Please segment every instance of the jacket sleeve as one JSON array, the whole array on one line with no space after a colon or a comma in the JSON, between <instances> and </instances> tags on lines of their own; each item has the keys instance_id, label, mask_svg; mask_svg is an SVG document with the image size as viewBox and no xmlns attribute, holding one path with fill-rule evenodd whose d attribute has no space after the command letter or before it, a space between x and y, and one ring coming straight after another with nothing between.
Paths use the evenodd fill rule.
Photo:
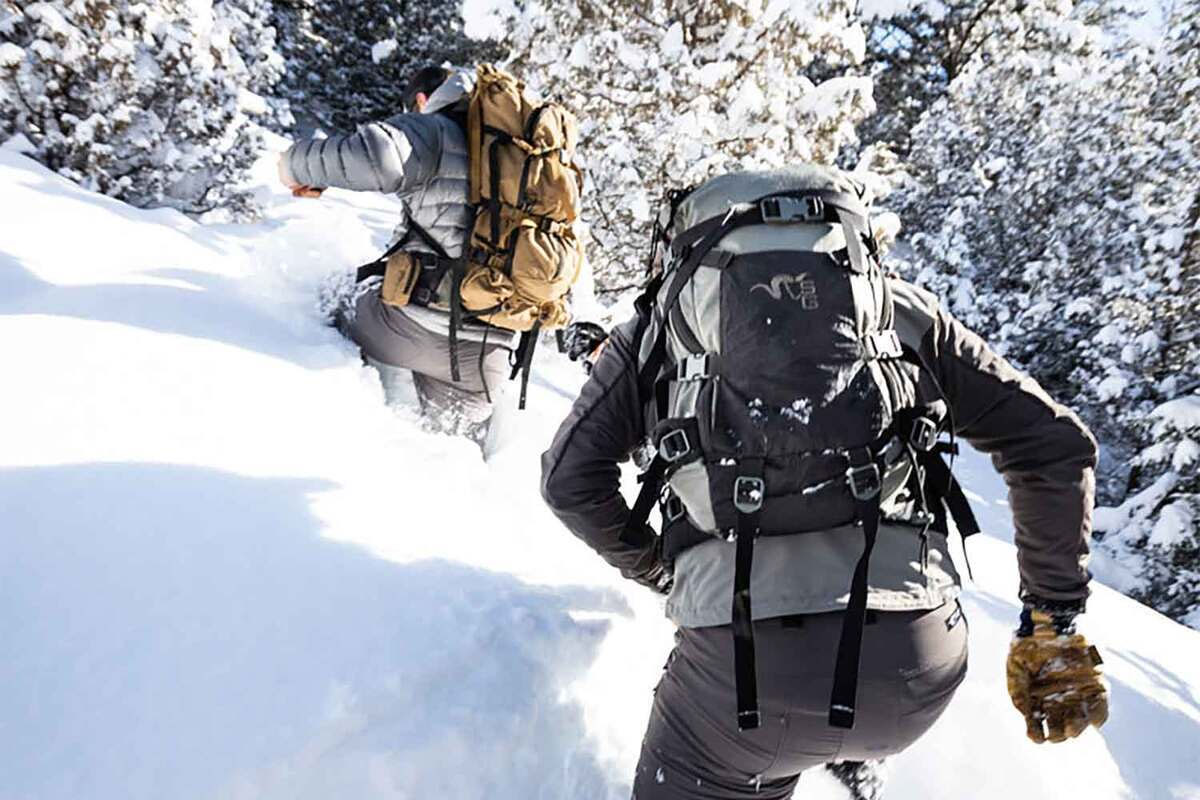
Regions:
<instances>
[{"instance_id":1,"label":"jacket sleeve","mask_svg":"<svg viewBox=\"0 0 1200 800\"><path fill-rule=\"evenodd\" d=\"M440 159L440 141L435 121L425 114L400 114L385 121L361 125L352 133L298 141L286 152L286 164L293 179L302 185L323 188L332 187L361 191L376 191L392 193L426 181L436 172Z\"/></svg>"},{"instance_id":2,"label":"jacket sleeve","mask_svg":"<svg viewBox=\"0 0 1200 800\"><path fill-rule=\"evenodd\" d=\"M1094 497L1094 470L1097 460L1096 442L1076 414L1053 401L1034 380L1019 372L952 316L938 308L922 344L922 358L934 368L952 412L955 432L979 450L988 454L1008 485L1023 596L1052 603L1082 604L1087 596L1090 576L1086 568Z\"/></svg>"},{"instance_id":3,"label":"jacket sleeve","mask_svg":"<svg viewBox=\"0 0 1200 800\"><path fill-rule=\"evenodd\" d=\"M620 464L643 438L643 421L637 398L636 358L632 347L633 322L617 327L569 413L542 458L542 494L547 504L568 529L600 554L610 564L629 576L643 572L653 561L655 535L647 528L629 536L623 534L630 510L620 492Z\"/></svg>"}]
</instances>

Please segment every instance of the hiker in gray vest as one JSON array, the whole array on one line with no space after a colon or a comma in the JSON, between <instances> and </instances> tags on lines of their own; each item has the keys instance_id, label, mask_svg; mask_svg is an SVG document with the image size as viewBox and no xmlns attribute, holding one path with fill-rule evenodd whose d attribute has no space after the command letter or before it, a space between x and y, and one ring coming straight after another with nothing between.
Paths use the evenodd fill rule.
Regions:
<instances>
[{"instance_id":1,"label":"hiker in gray vest","mask_svg":"<svg viewBox=\"0 0 1200 800\"><path fill-rule=\"evenodd\" d=\"M280 157L280 180L298 196L316 197L327 187L394 194L400 201L401 217L388 248L421 254L423 271L408 303L404 308L383 303L380 294L382 275L372 275L359 282L352 304L339 311L338 326L361 347L364 359L379 371L388 402L396 402L408 394L409 373L423 412L434 429L482 438L491 412L490 394L498 389L507 372L512 335L466 319L452 330L450 314L437 308L439 296L447 293L447 270L437 262L461 257L475 213L468 201L468 150L464 132L467 103L474 73L429 66L416 74L405 91L405 112L383 121L360 126L353 133L297 141ZM452 354L459 364L458 381L452 377Z\"/></svg>"},{"instance_id":2,"label":"hiker in gray vest","mask_svg":"<svg viewBox=\"0 0 1200 800\"><path fill-rule=\"evenodd\" d=\"M809 166L719 176L668 203L653 234L664 264L637 305L637 316L614 330L543 460L542 496L562 522L625 576L666 595L666 614L677 626L676 643L656 691L632 791L637 800L692 798L788 798L805 770L830 762L878 760L905 750L936 722L967 672L967 631L947 535L978 532L971 508L948 466L958 438L989 454L1010 489L1023 606L1007 664L1008 690L1033 742L1063 741L1105 721L1108 705L1095 651L1073 627L1088 595L1087 558L1097 446L1083 423L944 310L934 296L883 272L860 185L838 169ZM632 509L619 492L619 463L632 455L643 469L643 489ZM658 534L646 520L657 503L663 520Z\"/></svg>"}]
</instances>

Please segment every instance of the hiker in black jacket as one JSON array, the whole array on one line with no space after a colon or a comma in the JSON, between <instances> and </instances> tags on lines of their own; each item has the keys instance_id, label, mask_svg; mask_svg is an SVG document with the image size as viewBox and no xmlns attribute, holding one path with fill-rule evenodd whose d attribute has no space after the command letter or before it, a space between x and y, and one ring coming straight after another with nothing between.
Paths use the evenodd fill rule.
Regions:
<instances>
[{"instance_id":1,"label":"hiker in black jacket","mask_svg":"<svg viewBox=\"0 0 1200 800\"><path fill-rule=\"evenodd\" d=\"M543 458L542 495L561 521L625 576L666 595L666 613L678 626L676 645L655 695L634 785L634 798L789 798L803 770L832 761L878 759L905 750L940 717L967 672L967 629L959 603L960 579L947 549L947 516L972 532L965 500L938 480L936 432L948 432L990 455L1010 488L1024 610L1009 662L1009 691L1034 741L1061 741L1105 720L1108 703L1089 648L1072 626L1088 595L1087 557L1097 448L1083 424L940 307L936 297L879 270L853 182L834 169L803 168L717 177L691 194L663 221L672 255L656 300L613 331L578 399ZM643 450L648 439L665 482L664 535L635 518L619 490L619 463ZM786 396L787 382L811 367L791 355L814 346L797 333L862 339L812 374L830 383L822 397ZM880 439L861 448L782 451L789 438L835 438L854 425L873 426ZM825 408L843 413L844 424L817 425ZM753 558L739 587L744 541ZM672 280L686 286L671 298Z\"/></svg>"}]
</instances>

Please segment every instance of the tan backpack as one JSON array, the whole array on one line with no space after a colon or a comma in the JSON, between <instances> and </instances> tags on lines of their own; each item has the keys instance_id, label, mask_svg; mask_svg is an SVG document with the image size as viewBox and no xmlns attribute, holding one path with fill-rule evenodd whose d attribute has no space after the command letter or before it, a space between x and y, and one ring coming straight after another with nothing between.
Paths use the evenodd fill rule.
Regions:
<instances>
[{"instance_id":1,"label":"tan backpack","mask_svg":"<svg viewBox=\"0 0 1200 800\"><path fill-rule=\"evenodd\" d=\"M439 255L435 256L402 250L403 239L378 260L359 269L358 277L383 274L381 297L388 305L403 306L413 302L449 311L452 380L458 382L457 331L465 317L522 334L513 376L523 373L520 405L524 406L526 382L539 330L563 327L570 321L564 298L579 276L584 255L573 225L579 214L583 173L574 161L577 138L576 117L556 102L533 103L525 93L524 84L506 72L490 65L480 65L468 108L469 200L477 209L471 235L462 259L448 260L442 248L419 229L413 231ZM419 287L422 272L443 263L448 264L445 272L438 271L437 290L430 292Z\"/></svg>"},{"instance_id":2,"label":"tan backpack","mask_svg":"<svg viewBox=\"0 0 1200 800\"><path fill-rule=\"evenodd\" d=\"M572 225L579 216L583 173L574 161L578 127L574 115L557 103L532 104L522 83L506 72L489 65L479 65L468 113L468 149L470 156L470 200L477 208L460 295L464 310L479 319L508 330L521 331L563 327L570 319L563 300L579 275L583 259L582 247Z\"/></svg>"}]
</instances>

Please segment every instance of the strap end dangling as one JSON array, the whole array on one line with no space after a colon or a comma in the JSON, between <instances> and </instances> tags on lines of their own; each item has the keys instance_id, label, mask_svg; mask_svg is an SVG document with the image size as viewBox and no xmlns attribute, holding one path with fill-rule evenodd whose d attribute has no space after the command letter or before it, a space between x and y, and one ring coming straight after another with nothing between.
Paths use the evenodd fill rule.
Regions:
<instances>
[{"instance_id":1,"label":"strap end dangling","mask_svg":"<svg viewBox=\"0 0 1200 800\"><path fill-rule=\"evenodd\" d=\"M828 720L831 727L849 730L854 727L855 715L855 708L843 705L831 705Z\"/></svg>"}]
</instances>

